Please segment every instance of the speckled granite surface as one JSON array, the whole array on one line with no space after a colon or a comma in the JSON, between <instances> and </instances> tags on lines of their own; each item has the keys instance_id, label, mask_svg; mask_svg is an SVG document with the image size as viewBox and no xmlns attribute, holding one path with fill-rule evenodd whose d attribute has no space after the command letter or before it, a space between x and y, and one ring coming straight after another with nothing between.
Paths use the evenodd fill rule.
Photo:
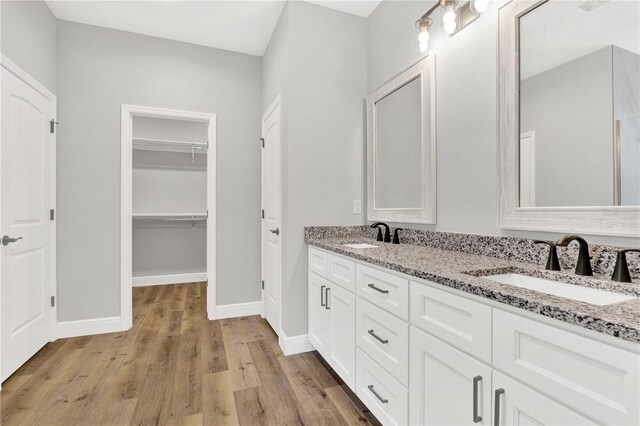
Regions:
<instances>
[{"instance_id":1,"label":"speckled granite surface","mask_svg":"<svg viewBox=\"0 0 640 426\"><path fill-rule=\"evenodd\" d=\"M400 231L400 243L438 248L448 250L494 257L501 259L531 262L544 267L548 254L548 249L546 245L534 244L533 240L521 238L488 236L407 229ZM366 226L320 226L305 228L305 240L324 238L354 238L366 236L374 238L377 231ZM592 266L594 273L610 277L613 271L619 247L596 245L590 245L589 249L592 259ZM563 270L572 271L575 267L578 254L578 243L571 243L567 248L559 247L558 254ZM629 253L627 257L631 275L635 280L640 282L640 254Z\"/></svg>"},{"instance_id":2,"label":"speckled granite surface","mask_svg":"<svg viewBox=\"0 0 640 426\"><path fill-rule=\"evenodd\" d=\"M573 275L571 271L559 272L546 271L536 264L502 258L467 253L419 245L380 243L362 233L368 231L362 227L337 227L341 230L307 228L305 235L308 244L409 275L490 299L545 316L640 344L640 284L625 284L609 281L607 277L600 275L590 278L585 278ZM480 277L489 273L517 272L577 285L582 285L637 296L637 299L605 306L598 306L499 283ZM374 249L352 249L343 245L355 242L365 242L380 246Z\"/></svg>"}]
</instances>

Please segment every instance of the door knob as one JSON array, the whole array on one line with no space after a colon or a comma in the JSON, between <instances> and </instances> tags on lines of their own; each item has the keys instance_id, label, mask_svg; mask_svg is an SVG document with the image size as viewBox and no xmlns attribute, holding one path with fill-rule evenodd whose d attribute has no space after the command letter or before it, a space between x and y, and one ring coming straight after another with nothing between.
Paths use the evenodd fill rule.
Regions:
<instances>
[{"instance_id":1,"label":"door knob","mask_svg":"<svg viewBox=\"0 0 640 426\"><path fill-rule=\"evenodd\" d=\"M279 228L274 229L276 230L270 230L270 232L276 235L277 236L278 236L280 232L279 229Z\"/></svg>"},{"instance_id":2,"label":"door knob","mask_svg":"<svg viewBox=\"0 0 640 426\"><path fill-rule=\"evenodd\" d=\"M2 243L2 245L6 246L12 243L14 243L18 241L19 240L23 239L23 237L12 238L7 235L3 236L1 241Z\"/></svg>"}]
</instances>

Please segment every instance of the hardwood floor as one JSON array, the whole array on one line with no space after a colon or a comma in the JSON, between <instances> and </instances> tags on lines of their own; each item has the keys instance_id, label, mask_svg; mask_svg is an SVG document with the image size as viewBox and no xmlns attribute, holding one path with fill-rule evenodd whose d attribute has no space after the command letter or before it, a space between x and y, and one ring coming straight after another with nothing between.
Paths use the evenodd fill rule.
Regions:
<instances>
[{"instance_id":1,"label":"hardwood floor","mask_svg":"<svg viewBox=\"0 0 640 426\"><path fill-rule=\"evenodd\" d=\"M62 339L48 344L7 380L3 384L0 394L0 425L225 425L229 424L252 425L334 425L378 423L349 389L315 352L284 357L277 343L277 337L266 321L256 316L208 322L205 311L206 286L202 283L134 288L134 317L132 329L126 332Z\"/></svg>"}]
</instances>

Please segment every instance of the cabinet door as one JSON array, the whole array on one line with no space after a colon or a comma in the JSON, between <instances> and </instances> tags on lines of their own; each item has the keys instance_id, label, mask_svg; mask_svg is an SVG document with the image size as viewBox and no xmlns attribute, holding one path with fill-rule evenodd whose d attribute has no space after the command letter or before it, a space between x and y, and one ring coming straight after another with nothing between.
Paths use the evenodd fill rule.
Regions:
<instances>
[{"instance_id":1,"label":"cabinet door","mask_svg":"<svg viewBox=\"0 0 640 426\"><path fill-rule=\"evenodd\" d=\"M330 329L330 314L326 307L326 289L330 287L330 282L310 270L308 278L308 338L310 342L326 360L330 353L330 341L329 337Z\"/></svg>"},{"instance_id":2,"label":"cabinet door","mask_svg":"<svg viewBox=\"0 0 640 426\"><path fill-rule=\"evenodd\" d=\"M330 314L330 335L331 337L329 362L332 367L353 391L355 387L355 296L336 285L332 285L329 289L328 298L328 306Z\"/></svg>"},{"instance_id":3,"label":"cabinet door","mask_svg":"<svg viewBox=\"0 0 640 426\"><path fill-rule=\"evenodd\" d=\"M410 335L410 424L415 425L491 425L491 368L457 349L411 326Z\"/></svg>"},{"instance_id":4,"label":"cabinet door","mask_svg":"<svg viewBox=\"0 0 640 426\"><path fill-rule=\"evenodd\" d=\"M586 417L518 382L494 370L493 377L494 425L561 425L565 426L572 425L591 425L597 423Z\"/></svg>"}]
</instances>

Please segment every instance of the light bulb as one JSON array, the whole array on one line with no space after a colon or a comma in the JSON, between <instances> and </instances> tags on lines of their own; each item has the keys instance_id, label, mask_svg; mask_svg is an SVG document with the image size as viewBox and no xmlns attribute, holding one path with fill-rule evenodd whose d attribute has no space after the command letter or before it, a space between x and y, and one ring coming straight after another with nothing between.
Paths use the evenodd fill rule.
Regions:
<instances>
[{"instance_id":1,"label":"light bulb","mask_svg":"<svg viewBox=\"0 0 640 426\"><path fill-rule=\"evenodd\" d=\"M456 20L456 15L455 11L451 8L444 13L444 14L442 19L443 23L451 22L455 22Z\"/></svg>"},{"instance_id":2,"label":"light bulb","mask_svg":"<svg viewBox=\"0 0 640 426\"><path fill-rule=\"evenodd\" d=\"M445 32L448 34L452 34L456 31L457 27L457 24L455 20L453 21L448 21L443 23L443 27Z\"/></svg>"},{"instance_id":3,"label":"light bulb","mask_svg":"<svg viewBox=\"0 0 640 426\"><path fill-rule=\"evenodd\" d=\"M428 49L430 35L428 31L421 31L418 37L419 45L419 50L423 53L425 53Z\"/></svg>"},{"instance_id":4,"label":"light bulb","mask_svg":"<svg viewBox=\"0 0 640 426\"><path fill-rule=\"evenodd\" d=\"M489 4L489 0L472 0L471 5L472 10L476 12L477 13L484 13L487 9Z\"/></svg>"}]
</instances>

